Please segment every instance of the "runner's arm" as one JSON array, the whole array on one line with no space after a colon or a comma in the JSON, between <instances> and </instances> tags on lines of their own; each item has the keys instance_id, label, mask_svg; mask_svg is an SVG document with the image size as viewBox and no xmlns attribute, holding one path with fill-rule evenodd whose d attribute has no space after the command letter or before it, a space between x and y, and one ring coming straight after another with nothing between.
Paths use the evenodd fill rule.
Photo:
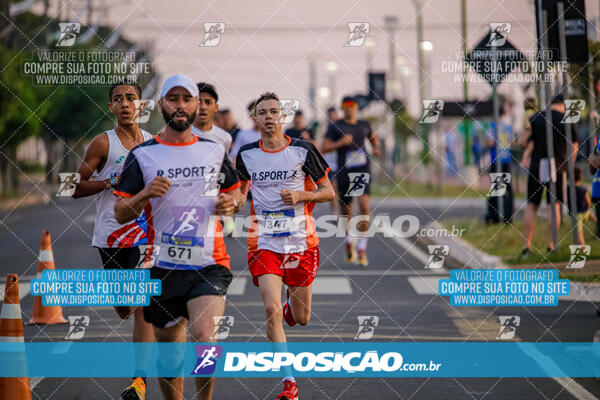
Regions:
<instances>
[{"instance_id":1,"label":"runner's arm","mask_svg":"<svg viewBox=\"0 0 600 400\"><path fill-rule=\"evenodd\" d=\"M322 153L326 153L337 150L338 148L346 146L352 144L352 135L344 135L336 124L332 123L329 126L322 142L321 149L320 149Z\"/></svg>"},{"instance_id":2,"label":"runner's arm","mask_svg":"<svg viewBox=\"0 0 600 400\"><path fill-rule=\"evenodd\" d=\"M144 177L134 151L131 151L127 157L122 171L121 178L118 183L113 192L118 198L115 202L114 211L116 221L121 224L128 222L138 217L144 209L151 198L157 197L161 197L169 191L170 181L166 178L161 176L157 176L147 185L145 184Z\"/></svg>"},{"instance_id":3,"label":"runner's arm","mask_svg":"<svg viewBox=\"0 0 600 400\"><path fill-rule=\"evenodd\" d=\"M378 137L377 136L374 131L371 131L371 133L369 137L369 140L373 148L373 155L378 158L381 154L380 142Z\"/></svg>"},{"instance_id":4,"label":"runner's arm","mask_svg":"<svg viewBox=\"0 0 600 400\"><path fill-rule=\"evenodd\" d=\"M280 193L282 199L286 205L293 205L299 202L325 202L330 201L335 198L335 193L331 183L328 178L327 174L331 169L313 144L308 144L306 158L302 168L303 172L314 181L317 188L311 191L292 191L288 189L283 189Z\"/></svg>"},{"instance_id":5,"label":"runner's arm","mask_svg":"<svg viewBox=\"0 0 600 400\"><path fill-rule=\"evenodd\" d=\"M240 200L237 207L236 212L240 210L243 206L245 204L250 187L251 177L246 168L243 158L243 154L240 152L237 156L235 167L241 184L240 187Z\"/></svg>"},{"instance_id":6,"label":"runner's arm","mask_svg":"<svg viewBox=\"0 0 600 400\"><path fill-rule=\"evenodd\" d=\"M221 172L223 179L221 185L220 192L215 205L215 210L217 215L231 215L239 210L241 200L240 183L237 171L233 166L226 154L222 163L220 174Z\"/></svg>"},{"instance_id":7,"label":"runner's arm","mask_svg":"<svg viewBox=\"0 0 600 400\"><path fill-rule=\"evenodd\" d=\"M164 196L170 188L170 182L166 177L157 176L150 184L146 186L140 191L134 195L128 195L126 192L115 190L115 194L119 197L115 203L114 210L115 218L118 223L123 224L135 219L141 214L151 198ZM117 188L119 188L120 182Z\"/></svg>"},{"instance_id":8,"label":"runner's arm","mask_svg":"<svg viewBox=\"0 0 600 400\"><path fill-rule=\"evenodd\" d=\"M526 148L530 139L532 131L530 124L528 120L524 129L521 133L518 138L518 143L522 148Z\"/></svg>"},{"instance_id":9,"label":"runner's arm","mask_svg":"<svg viewBox=\"0 0 600 400\"><path fill-rule=\"evenodd\" d=\"M239 210L243 207L246 202L248 193L250 186L250 181L241 181L240 190L240 200L238 203L238 208L237 206L235 212L239 212Z\"/></svg>"},{"instance_id":10,"label":"runner's arm","mask_svg":"<svg viewBox=\"0 0 600 400\"><path fill-rule=\"evenodd\" d=\"M327 153L338 149L338 148L347 146L351 144L353 140L352 135L346 134L339 139L334 141L329 138L324 138L322 143L321 150L323 153Z\"/></svg>"},{"instance_id":11,"label":"runner's arm","mask_svg":"<svg viewBox=\"0 0 600 400\"><path fill-rule=\"evenodd\" d=\"M110 179L95 181L90 179L94 171L102 168L105 164L108 152L109 146L108 138L106 134L102 134L93 139L86 152L83 160L77 172L80 174L80 181L76 186L75 190L72 196L74 198L78 198L90 196L98 193L110 188Z\"/></svg>"},{"instance_id":12,"label":"runner's arm","mask_svg":"<svg viewBox=\"0 0 600 400\"><path fill-rule=\"evenodd\" d=\"M299 202L327 202L333 200L335 197L335 193L332 185L326 174L323 180L317 183L317 189L310 191L292 191L288 189L281 190L281 195L282 199L286 205L293 205Z\"/></svg>"}]
</instances>

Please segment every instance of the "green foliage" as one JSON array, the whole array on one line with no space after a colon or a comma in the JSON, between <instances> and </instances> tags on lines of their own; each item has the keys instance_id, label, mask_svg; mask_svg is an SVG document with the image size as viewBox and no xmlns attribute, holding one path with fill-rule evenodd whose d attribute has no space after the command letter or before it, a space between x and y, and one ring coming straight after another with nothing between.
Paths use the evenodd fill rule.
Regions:
<instances>
[{"instance_id":1,"label":"green foliage","mask_svg":"<svg viewBox=\"0 0 600 400\"><path fill-rule=\"evenodd\" d=\"M48 104L43 104L43 94L32 87L28 79L24 78L20 72L20 67L27 53L19 53L9 49L0 44L0 69L1 73L0 90L0 132L0 148L5 149L10 146L15 146L32 135L40 133L40 120L45 114L48 109Z\"/></svg>"}]
</instances>

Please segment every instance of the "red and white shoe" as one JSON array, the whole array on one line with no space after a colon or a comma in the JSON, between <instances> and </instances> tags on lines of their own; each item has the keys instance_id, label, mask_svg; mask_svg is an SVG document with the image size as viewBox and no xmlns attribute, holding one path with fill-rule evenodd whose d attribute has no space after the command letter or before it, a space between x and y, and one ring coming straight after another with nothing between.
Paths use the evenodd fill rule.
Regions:
<instances>
[{"instance_id":1,"label":"red and white shoe","mask_svg":"<svg viewBox=\"0 0 600 400\"><path fill-rule=\"evenodd\" d=\"M290 298L289 289L287 289L286 292L286 300L283 306L283 318L286 323L290 326L292 326L296 325L296 322L292 314L290 304Z\"/></svg>"},{"instance_id":2,"label":"red and white shoe","mask_svg":"<svg viewBox=\"0 0 600 400\"><path fill-rule=\"evenodd\" d=\"M278 400L298 400L298 396L299 390L295 382L291 380L285 380L284 383L284 388L282 392L275 398Z\"/></svg>"}]
</instances>

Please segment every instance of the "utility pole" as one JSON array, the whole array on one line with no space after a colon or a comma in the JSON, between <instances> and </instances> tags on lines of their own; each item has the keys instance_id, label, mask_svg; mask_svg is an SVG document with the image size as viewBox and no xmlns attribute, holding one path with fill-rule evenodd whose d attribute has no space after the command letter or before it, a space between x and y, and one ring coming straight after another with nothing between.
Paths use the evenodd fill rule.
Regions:
<instances>
[{"instance_id":1,"label":"utility pole","mask_svg":"<svg viewBox=\"0 0 600 400\"><path fill-rule=\"evenodd\" d=\"M417 45L418 72L419 92L420 107L422 110L425 95L424 92L424 66L423 53L421 48L421 44L423 40L423 31L422 16L423 6L421 0L413 0L413 5L415 6L416 14ZM429 130L428 124L421 123L420 126L421 135L423 142L422 158L425 164L427 164L429 160L429 142L428 138Z\"/></svg>"},{"instance_id":2,"label":"utility pole","mask_svg":"<svg viewBox=\"0 0 600 400\"><path fill-rule=\"evenodd\" d=\"M466 4L466 0L461 0L461 27L462 45L463 59L467 52L467 29ZM466 166L470 165L470 118L467 117L463 118L464 135L465 133L464 144L464 165ZM468 92L467 71L464 67L463 74L463 97L465 104L468 100Z\"/></svg>"}]
</instances>

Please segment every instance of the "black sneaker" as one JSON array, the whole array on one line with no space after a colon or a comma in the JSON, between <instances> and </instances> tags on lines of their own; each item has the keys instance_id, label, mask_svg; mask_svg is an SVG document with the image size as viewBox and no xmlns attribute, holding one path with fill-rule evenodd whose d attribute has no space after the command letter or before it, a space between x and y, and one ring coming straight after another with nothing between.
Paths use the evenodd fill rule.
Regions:
<instances>
[{"instance_id":1,"label":"black sneaker","mask_svg":"<svg viewBox=\"0 0 600 400\"><path fill-rule=\"evenodd\" d=\"M524 259L528 257L530 253L530 249L528 248L524 248L520 254L519 257L519 259Z\"/></svg>"}]
</instances>

